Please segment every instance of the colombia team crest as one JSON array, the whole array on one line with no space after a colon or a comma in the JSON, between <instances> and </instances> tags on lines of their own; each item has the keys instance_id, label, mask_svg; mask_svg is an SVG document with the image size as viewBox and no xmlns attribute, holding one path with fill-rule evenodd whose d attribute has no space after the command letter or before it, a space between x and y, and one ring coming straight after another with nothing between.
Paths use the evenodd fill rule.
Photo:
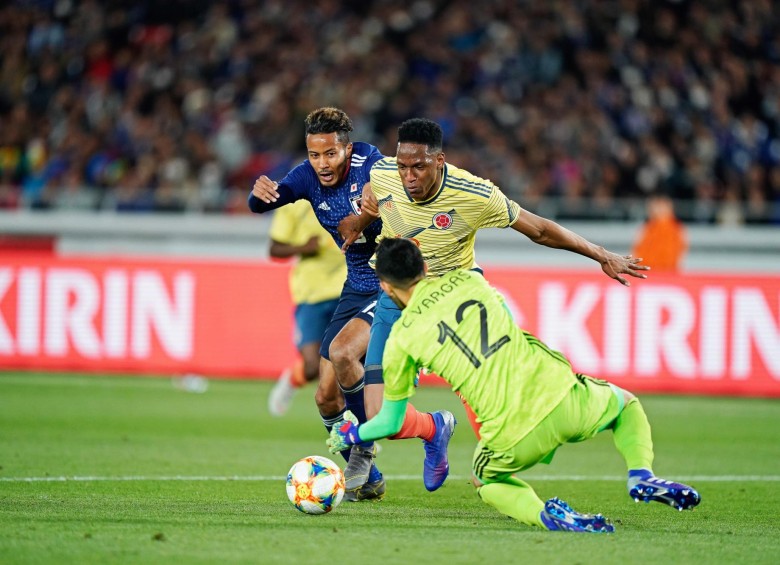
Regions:
<instances>
[{"instance_id":1,"label":"colombia team crest","mask_svg":"<svg viewBox=\"0 0 780 565\"><path fill-rule=\"evenodd\" d=\"M448 213L441 212L434 215L432 219L432 223L434 228L441 230L445 230L451 227L453 223L453 217Z\"/></svg>"}]
</instances>

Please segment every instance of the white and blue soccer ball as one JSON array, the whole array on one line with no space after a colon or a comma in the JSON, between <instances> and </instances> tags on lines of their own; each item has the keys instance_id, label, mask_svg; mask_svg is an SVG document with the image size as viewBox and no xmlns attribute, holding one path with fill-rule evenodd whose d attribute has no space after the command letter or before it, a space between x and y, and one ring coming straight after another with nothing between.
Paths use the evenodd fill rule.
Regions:
<instances>
[{"instance_id":1,"label":"white and blue soccer ball","mask_svg":"<svg viewBox=\"0 0 780 565\"><path fill-rule=\"evenodd\" d=\"M287 475L286 489L289 500L299 511L309 514L324 514L329 512L339 505L343 498L345 490L345 479L342 471L336 463L325 457L315 455L301 458L292 466Z\"/></svg>"}]
</instances>

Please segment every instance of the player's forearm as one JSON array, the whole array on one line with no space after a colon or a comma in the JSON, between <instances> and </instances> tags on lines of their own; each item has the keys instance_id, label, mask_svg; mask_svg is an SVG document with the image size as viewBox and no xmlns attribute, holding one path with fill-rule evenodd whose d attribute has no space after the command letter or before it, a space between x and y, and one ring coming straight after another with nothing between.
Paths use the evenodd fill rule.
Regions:
<instances>
[{"instance_id":1,"label":"player's forearm","mask_svg":"<svg viewBox=\"0 0 780 565\"><path fill-rule=\"evenodd\" d=\"M255 213L262 213L276 209L284 205L294 201L293 195L289 189L285 190L280 185L279 190L279 198L274 202L267 203L251 193L248 198L248 206L251 211Z\"/></svg>"},{"instance_id":2,"label":"player's forearm","mask_svg":"<svg viewBox=\"0 0 780 565\"><path fill-rule=\"evenodd\" d=\"M303 247L274 241L272 241L269 251L269 255L274 258L281 259L285 259L297 256L303 252Z\"/></svg>"},{"instance_id":3,"label":"player's forearm","mask_svg":"<svg viewBox=\"0 0 780 565\"><path fill-rule=\"evenodd\" d=\"M545 231L545 238L541 243L549 247L568 250L590 258L600 263L604 261L605 253L604 248L590 242L583 237L554 222L550 221L548 227Z\"/></svg>"},{"instance_id":4,"label":"player's forearm","mask_svg":"<svg viewBox=\"0 0 780 565\"><path fill-rule=\"evenodd\" d=\"M362 232L370 225L380 217L371 214L364 211L364 212L357 216L357 218L352 226L353 229L358 232Z\"/></svg>"},{"instance_id":5,"label":"player's forearm","mask_svg":"<svg viewBox=\"0 0 780 565\"><path fill-rule=\"evenodd\" d=\"M358 427L358 433L361 441L370 441L392 436L398 433L402 427L408 402L408 399L393 401L385 399L378 414L366 423L362 424Z\"/></svg>"},{"instance_id":6,"label":"player's forearm","mask_svg":"<svg viewBox=\"0 0 780 565\"><path fill-rule=\"evenodd\" d=\"M604 248L590 242L583 237L552 221L532 214L524 210L518 220L511 227L525 235L535 243L552 248L567 250L590 258L600 263L605 262L606 252Z\"/></svg>"}]
</instances>

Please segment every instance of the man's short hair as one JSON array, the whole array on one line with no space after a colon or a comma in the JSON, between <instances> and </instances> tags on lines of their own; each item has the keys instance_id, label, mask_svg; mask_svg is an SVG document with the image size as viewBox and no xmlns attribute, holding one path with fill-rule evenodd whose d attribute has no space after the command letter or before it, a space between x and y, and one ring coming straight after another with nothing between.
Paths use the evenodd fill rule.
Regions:
<instances>
[{"instance_id":1,"label":"man's short hair","mask_svg":"<svg viewBox=\"0 0 780 565\"><path fill-rule=\"evenodd\" d=\"M439 124L431 120L424 118L414 118L405 121L398 127L398 143L413 143L426 145L431 152L438 152L442 150L443 144L443 130Z\"/></svg>"},{"instance_id":2,"label":"man's short hair","mask_svg":"<svg viewBox=\"0 0 780 565\"><path fill-rule=\"evenodd\" d=\"M379 279L404 289L410 286L424 275L424 260L420 249L411 240L403 238L384 238L376 248L376 273Z\"/></svg>"},{"instance_id":3,"label":"man's short hair","mask_svg":"<svg viewBox=\"0 0 780 565\"><path fill-rule=\"evenodd\" d=\"M323 134L336 133L338 141L345 144L350 143L349 134L353 129L353 125L351 120L347 114L341 109L333 107L324 107L315 110L309 113L305 120L305 134Z\"/></svg>"}]
</instances>

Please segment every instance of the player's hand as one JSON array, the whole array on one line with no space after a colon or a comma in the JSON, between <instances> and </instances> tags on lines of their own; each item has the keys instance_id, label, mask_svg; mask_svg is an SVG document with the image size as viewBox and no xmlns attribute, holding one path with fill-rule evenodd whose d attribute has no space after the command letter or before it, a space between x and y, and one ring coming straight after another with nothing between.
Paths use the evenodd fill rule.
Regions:
<instances>
[{"instance_id":1,"label":"player's hand","mask_svg":"<svg viewBox=\"0 0 780 565\"><path fill-rule=\"evenodd\" d=\"M625 286L630 286L630 282L620 275L626 274L637 278L646 279L648 276L640 272L650 270L649 266L641 264L642 258L636 258L631 255L622 256L612 252L607 251L605 257L601 262L602 270L610 277L618 281Z\"/></svg>"},{"instance_id":2,"label":"player's hand","mask_svg":"<svg viewBox=\"0 0 780 565\"><path fill-rule=\"evenodd\" d=\"M320 240L318 236L312 236L304 245L300 246L300 255L304 257L310 257L318 254L320 247Z\"/></svg>"},{"instance_id":3,"label":"player's hand","mask_svg":"<svg viewBox=\"0 0 780 565\"><path fill-rule=\"evenodd\" d=\"M350 214L341 220L337 228L340 236L344 241L341 248L342 252L346 252L350 245L359 239L364 228L360 216Z\"/></svg>"},{"instance_id":4,"label":"player's hand","mask_svg":"<svg viewBox=\"0 0 780 565\"><path fill-rule=\"evenodd\" d=\"M262 174L255 182L253 186L252 195L253 195L266 203L276 202L279 197L278 190L278 183L270 179L266 176Z\"/></svg>"},{"instance_id":5,"label":"player's hand","mask_svg":"<svg viewBox=\"0 0 780 565\"><path fill-rule=\"evenodd\" d=\"M361 441L358 434L358 423L357 419L352 412L348 410L344 414L344 420L333 427L330 433L330 436L326 442L327 447L331 453L337 453L346 449Z\"/></svg>"},{"instance_id":6,"label":"player's hand","mask_svg":"<svg viewBox=\"0 0 780 565\"><path fill-rule=\"evenodd\" d=\"M361 209L361 214L367 214L373 218L377 218L380 216L377 199L371 188L370 183L366 183L363 188L362 192L360 205Z\"/></svg>"}]
</instances>

